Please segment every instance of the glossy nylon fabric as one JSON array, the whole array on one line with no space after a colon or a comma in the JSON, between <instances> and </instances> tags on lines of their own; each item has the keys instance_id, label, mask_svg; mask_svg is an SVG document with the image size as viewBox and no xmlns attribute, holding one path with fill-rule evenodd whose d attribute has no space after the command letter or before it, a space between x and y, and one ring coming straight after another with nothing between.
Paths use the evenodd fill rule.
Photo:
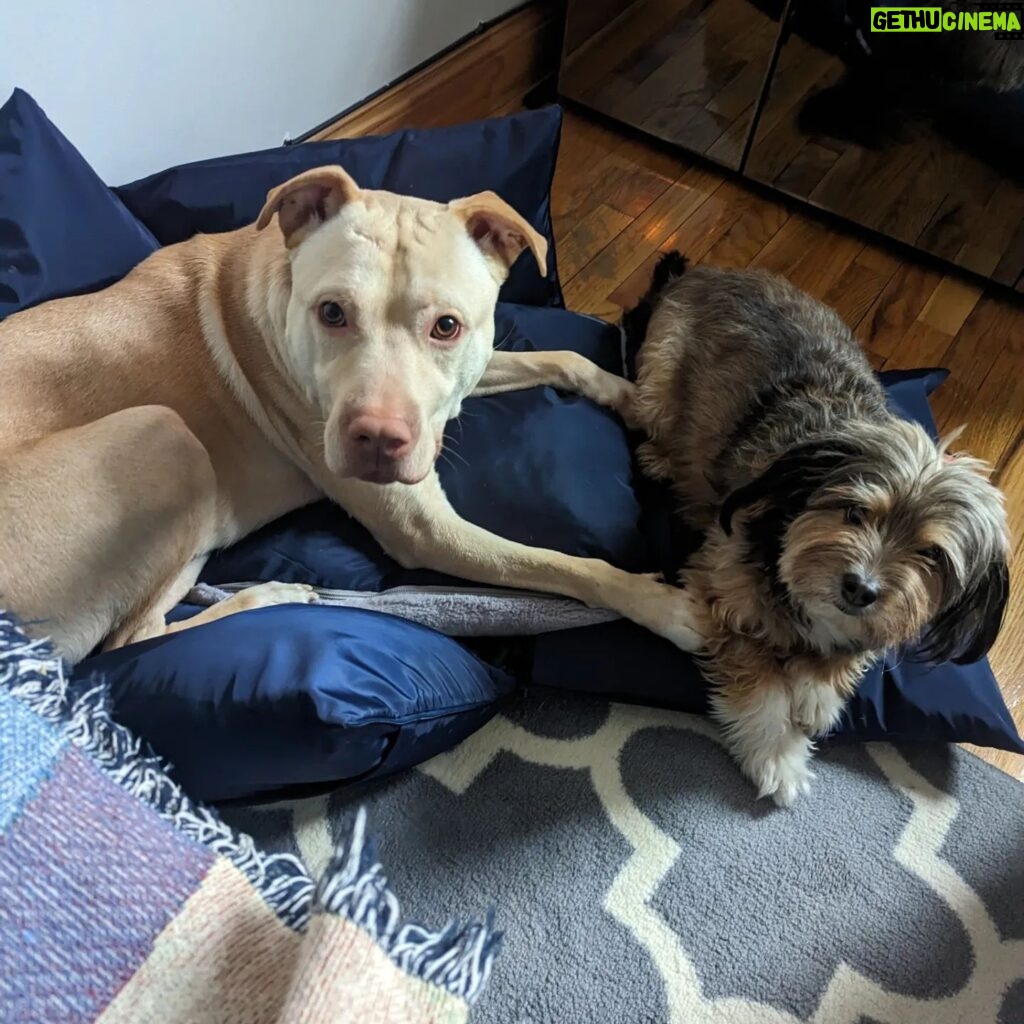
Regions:
<instances>
[{"instance_id":1,"label":"glossy nylon fabric","mask_svg":"<svg viewBox=\"0 0 1024 1024\"><path fill-rule=\"evenodd\" d=\"M122 204L28 94L18 88L0 109L0 318L51 299L90 292L111 285L159 247L156 241Z\"/></svg>"},{"instance_id":2,"label":"glossy nylon fabric","mask_svg":"<svg viewBox=\"0 0 1024 1024\"><path fill-rule=\"evenodd\" d=\"M252 611L94 656L77 667L76 680L100 670L110 685L116 719L144 737L175 765L175 777L195 799L216 800L271 793L282 788L363 778L415 764L458 743L493 715L498 701L513 689L513 680L454 641L432 630L380 613L320 606L287 605ZM183 606L179 618L200 610Z\"/></svg>"}]
</instances>

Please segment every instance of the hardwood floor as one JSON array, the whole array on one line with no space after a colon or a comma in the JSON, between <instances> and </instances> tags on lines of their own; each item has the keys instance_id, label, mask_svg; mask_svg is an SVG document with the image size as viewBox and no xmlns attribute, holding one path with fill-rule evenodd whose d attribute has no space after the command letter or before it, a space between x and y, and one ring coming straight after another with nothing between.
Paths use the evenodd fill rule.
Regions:
<instances>
[{"instance_id":1,"label":"hardwood floor","mask_svg":"<svg viewBox=\"0 0 1024 1024\"><path fill-rule=\"evenodd\" d=\"M748 158L741 167L746 140L779 34L779 3L746 0L605 0L595 8L594 0L570 0L565 53L558 82L561 93L581 105L694 152L799 199L1024 292L1024 192L1011 147L1012 120L995 120L1004 133L1002 174L990 164L994 133L986 125L988 107L937 103L934 110L922 112L919 96L889 118L900 125L873 136L887 94L864 94L856 88L832 94L832 115L818 103L816 119L801 123L809 102L844 81L845 65L836 55L802 38L799 29L786 36ZM852 136L871 139L861 144L829 133L851 128L858 118L865 123ZM805 16L814 3L797 4Z\"/></svg>"},{"instance_id":2,"label":"hardwood floor","mask_svg":"<svg viewBox=\"0 0 1024 1024\"><path fill-rule=\"evenodd\" d=\"M933 408L943 431L966 422L963 446L993 463L996 481L1006 491L1016 552L1010 608L991 660L1019 728L1024 729L1024 305L983 291L979 286L894 255L891 251L763 197L717 173L571 112L567 111L552 200L559 265L568 308L613 320L645 290L653 266L661 252L677 247L694 261L734 267L759 266L779 272L813 295L835 307L854 328L877 369L944 364L953 374L933 398ZM979 749L977 754L1024 781L1024 756Z\"/></svg>"}]
</instances>

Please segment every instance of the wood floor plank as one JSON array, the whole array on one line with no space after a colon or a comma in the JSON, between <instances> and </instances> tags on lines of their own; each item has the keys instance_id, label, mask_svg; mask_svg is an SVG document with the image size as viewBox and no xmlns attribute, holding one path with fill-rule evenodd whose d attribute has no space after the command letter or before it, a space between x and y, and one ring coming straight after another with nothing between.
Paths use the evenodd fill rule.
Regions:
<instances>
[{"instance_id":1,"label":"wood floor plank","mask_svg":"<svg viewBox=\"0 0 1024 1024\"><path fill-rule=\"evenodd\" d=\"M740 214L724 233L698 261L717 266L736 268L746 268L756 256L778 232L789 218L788 211L775 202L750 194L740 210ZM728 196L720 197L720 201L728 203Z\"/></svg>"},{"instance_id":2,"label":"wood floor plank","mask_svg":"<svg viewBox=\"0 0 1024 1024\"><path fill-rule=\"evenodd\" d=\"M859 324L854 325L855 333L865 346L888 357L894 355L900 346L904 335L917 319L941 281L943 275L937 271L914 264L902 263L880 295Z\"/></svg>"},{"instance_id":3,"label":"wood floor plank","mask_svg":"<svg viewBox=\"0 0 1024 1024\"><path fill-rule=\"evenodd\" d=\"M599 179L601 164L614 150L615 139L599 125L566 111L563 123L562 139L552 185L552 213L557 231L566 231L571 225L571 215L581 196L587 195L595 186Z\"/></svg>"},{"instance_id":4,"label":"wood floor plank","mask_svg":"<svg viewBox=\"0 0 1024 1024\"><path fill-rule=\"evenodd\" d=\"M771 240L755 257L751 262L751 267L762 269L785 276L797 265L807 250L819 244L828 237L827 229L817 220L802 213L794 213Z\"/></svg>"},{"instance_id":5,"label":"wood floor plank","mask_svg":"<svg viewBox=\"0 0 1024 1024\"><path fill-rule=\"evenodd\" d=\"M708 110L724 118L731 124L745 115L744 123L749 123L749 118L760 91L764 74L764 67L756 63L747 63L720 89L711 96L706 105Z\"/></svg>"},{"instance_id":6,"label":"wood floor plank","mask_svg":"<svg viewBox=\"0 0 1024 1024\"><path fill-rule=\"evenodd\" d=\"M659 100L658 85L664 81L664 65L689 46L692 39L701 30L702 21L698 5L691 5L691 9L672 20L657 38L651 39L636 53L623 60L586 94L586 100L594 109L637 126L650 110L652 101Z\"/></svg>"},{"instance_id":7,"label":"wood floor plank","mask_svg":"<svg viewBox=\"0 0 1024 1024\"><path fill-rule=\"evenodd\" d=\"M1016 282L1016 291L1022 291L1021 282L1024 278L1024 216L1018 222L1015 231L1011 234L993 274L993 278L1003 284L1012 285Z\"/></svg>"},{"instance_id":8,"label":"wood floor plank","mask_svg":"<svg viewBox=\"0 0 1024 1024\"><path fill-rule=\"evenodd\" d=\"M787 274L791 282L821 301L851 265L863 247L863 241L852 234L831 233L817 244L809 247Z\"/></svg>"},{"instance_id":9,"label":"wood floor plank","mask_svg":"<svg viewBox=\"0 0 1024 1024\"><path fill-rule=\"evenodd\" d=\"M896 199L883 206L881 214L865 221L886 236L913 244L941 207L947 196L956 187L952 178L953 168L957 161L957 155L950 147L935 142L916 158L904 175L902 183L897 178L893 184Z\"/></svg>"},{"instance_id":10,"label":"wood floor plank","mask_svg":"<svg viewBox=\"0 0 1024 1024\"><path fill-rule=\"evenodd\" d=\"M965 429L957 442L957 447L989 462L999 474L1013 453L1024 406L1024 376L1020 372L1019 359L1004 349L997 356L988 375L975 393L970 392L961 376L954 371L934 397L931 404L940 430L944 433L961 427ZM956 363L955 359L945 358L942 363Z\"/></svg>"},{"instance_id":11,"label":"wood floor plank","mask_svg":"<svg viewBox=\"0 0 1024 1024\"><path fill-rule=\"evenodd\" d=\"M696 168L676 181L615 239L599 253L587 267L564 285L566 300L570 307L599 315L607 315L611 305L607 298L621 281L634 271L684 221L705 202L720 185L720 179L713 173Z\"/></svg>"},{"instance_id":12,"label":"wood floor plank","mask_svg":"<svg viewBox=\"0 0 1024 1024\"><path fill-rule=\"evenodd\" d=\"M601 206L608 206L630 221L638 216L660 195L668 188L672 180L662 176L623 157L617 152L612 152L597 161L579 188L559 192L558 218L556 240L561 244L560 234L569 229Z\"/></svg>"},{"instance_id":13,"label":"wood floor plank","mask_svg":"<svg viewBox=\"0 0 1024 1024\"><path fill-rule=\"evenodd\" d=\"M628 310L636 305L649 288L655 266L664 254L660 249L652 253L627 277L609 294L608 299L617 309Z\"/></svg>"},{"instance_id":14,"label":"wood floor plank","mask_svg":"<svg viewBox=\"0 0 1024 1024\"><path fill-rule=\"evenodd\" d=\"M559 272L564 279L572 279L603 249L635 219L606 204L602 203L574 222L568 232L557 241Z\"/></svg>"},{"instance_id":15,"label":"wood floor plank","mask_svg":"<svg viewBox=\"0 0 1024 1024\"><path fill-rule=\"evenodd\" d=\"M961 329L980 299L983 291L982 287L952 275L947 275L940 282L919 314L919 319L951 335L956 335Z\"/></svg>"},{"instance_id":16,"label":"wood floor plank","mask_svg":"<svg viewBox=\"0 0 1024 1024\"><path fill-rule=\"evenodd\" d=\"M678 251L689 259L691 263L699 263L711 249L732 227L740 218L742 211L732 201L732 186L727 182L672 231L658 246L664 251ZM723 195L718 195L718 191L725 191Z\"/></svg>"},{"instance_id":17,"label":"wood floor plank","mask_svg":"<svg viewBox=\"0 0 1024 1024\"><path fill-rule=\"evenodd\" d=\"M616 149L619 154L635 163L663 176L674 180L678 178L693 165L693 161L680 150L658 143L639 134L632 134L628 136L622 136Z\"/></svg>"},{"instance_id":18,"label":"wood floor plank","mask_svg":"<svg viewBox=\"0 0 1024 1024\"><path fill-rule=\"evenodd\" d=\"M1020 309L1009 301L990 295L984 295L975 306L965 321L948 355L946 364L964 392L966 400L972 401L988 377L997 358L1004 350L1019 358L1024 354L1019 349L1023 317Z\"/></svg>"},{"instance_id":19,"label":"wood floor plank","mask_svg":"<svg viewBox=\"0 0 1024 1024\"><path fill-rule=\"evenodd\" d=\"M800 148L796 155L775 179L776 186L793 196L805 196L810 194L818 185L835 164L841 154L836 147L828 147L812 142L808 142Z\"/></svg>"},{"instance_id":20,"label":"wood floor plank","mask_svg":"<svg viewBox=\"0 0 1024 1024\"><path fill-rule=\"evenodd\" d=\"M885 357L884 368L889 370L900 369L910 369L945 365L946 357L953 343L954 337L920 320L913 319L901 331L899 343L889 352L881 351L872 341L867 343L869 350Z\"/></svg>"},{"instance_id":21,"label":"wood floor plank","mask_svg":"<svg viewBox=\"0 0 1024 1024\"><path fill-rule=\"evenodd\" d=\"M825 303L835 309L848 325L857 325L877 300L899 266L899 261L893 257L882 259L876 251L868 252L869 247L864 247L852 262L834 282L822 298Z\"/></svg>"},{"instance_id":22,"label":"wood floor plank","mask_svg":"<svg viewBox=\"0 0 1024 1024\"><path fill-rule=\"evenodd\" d=\"M980 223L985 212L989 196L982 199L950 194L942 202L916 241L917 245L943 259L954 260L969 240L976 224Z\"/></svg>"},{"instance_id":23,"label":"wood floor plank","mask_svg":"<svg viewBox=\"0 0 1024 1024\"><path fill-rule=\"evenodd\" d=\"M1001 267L1000 280L1004 283L1012 286L1021 270L1020 266L1010 269L1003 260L1005 254L1012 249L1016 234L1024 217L1024 189L1009 180L1002 180L997 186L981 215L957 256L957 262L971 271L984 275L992 274L997 267Z\"/></svg>"},{"instance_id":24,"label":"wood floor plank","mask_svg":"<svg viewBox=\"0 0 1024 1024\"><path fill-rule=\"evenodd\" d=\"M655 147L639 139L615 132L566 110L562 143L552 189L552 209L557 237L566 231L581 212L606 202L626 213L636 216L673 181L679 179L693 164L675 152Z\"/></svg>"},{"instance_id":25,"label":"wood floor plank","mask_svg":"<svg viewBox=\"0 0 1024 1024\"><path fill-rule=\"evenodd\" d=\"M900 191L914 167L924 157L909 143L889 150L868 150L854 146L847 148L808 197L810 201L826 210L842 210L843 215L861 223L878 224L897 201Z\"/></svg>"}]
</instances>

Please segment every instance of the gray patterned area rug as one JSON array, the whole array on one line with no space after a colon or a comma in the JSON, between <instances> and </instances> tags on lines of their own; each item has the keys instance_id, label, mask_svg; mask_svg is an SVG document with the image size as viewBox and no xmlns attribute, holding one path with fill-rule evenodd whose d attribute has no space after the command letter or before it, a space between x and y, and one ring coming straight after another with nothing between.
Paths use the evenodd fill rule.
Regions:
<instances>
[{"instance_id":1,"label":"gray patterned area rug","mask_svg":"<svg viewBox=\"0 0 1024 1024\"><path fill-rule=\"evenodd\" d=\"M271 848L291 850L321 871L345 822L361 802L367 806L389 876L410 914L426 920L475 915L492 905L505 943L471 1020L481 1024L1024 1024L1024 787L964 751L943 748L837 747L820 754L813 791L788 812L756 800L705 720L673 712L533 695L452 751L392 780L300 801L226 810L225 816Z\"/></svg>"}]
</instances>

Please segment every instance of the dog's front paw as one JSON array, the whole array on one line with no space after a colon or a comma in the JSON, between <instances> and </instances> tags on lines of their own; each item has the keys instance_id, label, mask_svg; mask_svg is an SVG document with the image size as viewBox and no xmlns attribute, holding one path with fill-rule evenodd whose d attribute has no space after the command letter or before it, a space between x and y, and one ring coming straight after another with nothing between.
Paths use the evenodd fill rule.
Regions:
<instances>
[{"instance_id":1,"label":"dog's front paw","mask_svg":"<svg viewBox=\"0 0 1024 1024\"><path fill-rule=\"evenodd\" d=\"M628 429L633 430L641 429L637 401L637 389L635 383L608 373L602 373L593 381L588 395L599 404L615 412L622 420Z\"/></svg>"},{"instance_id":2,"label":"dog's front paw","mask_svg":"<svg viewBox=\"0 0 1024 1024\"><path fill-rule=\"evenodd\" d=\"M700 619L697 600L686 590L675 587L663 582L661 575L655 574L647 577L653 590L644 600L642 609L635 620L666 639L687 653L698 653L704 646L704 638L699 629Z\"/></svg>"},{"instance_id":3,"label":"dog's front paw","mask_svg":"<svg viewBox=\"0 0 1024 1024\"><path fill-rule=\"evenodd\" d=\"M756 786L758 799L769 797L780 807L789 808L799 796L808 792L814 776L810 768L813 745L803 733L789 725L767 742L762 730L745 733L734 724L731 728L731 747L743 772ZM764 726L766 722L754 722L749 724Z\"/></svg>"},{"instance_id":4,"label":"dog's front paw","mask_svg":"<svg viewBox=\"0 0 1024 1024\"><path fill-rule=\"evenodd\" d=\"M795 685L792 697L793 720L811 736L822 736L832 730L842 713L844 704L841 698L832 687L814 682L802 682Z\"/></svg>"},{"instance_id":5,"label":"dog's front paw","mask_svg":"<svg viewBox=\"0 0 1024 1024\"><path fill-rule=\"evenodd\" d=\"M808 793L814 774L810 769L807 755L802 750L776 755L748 765L746 771L758 789L758 798L771 797L778 807L789 808L799 796Z\"/></svg>"}]
</instances>

